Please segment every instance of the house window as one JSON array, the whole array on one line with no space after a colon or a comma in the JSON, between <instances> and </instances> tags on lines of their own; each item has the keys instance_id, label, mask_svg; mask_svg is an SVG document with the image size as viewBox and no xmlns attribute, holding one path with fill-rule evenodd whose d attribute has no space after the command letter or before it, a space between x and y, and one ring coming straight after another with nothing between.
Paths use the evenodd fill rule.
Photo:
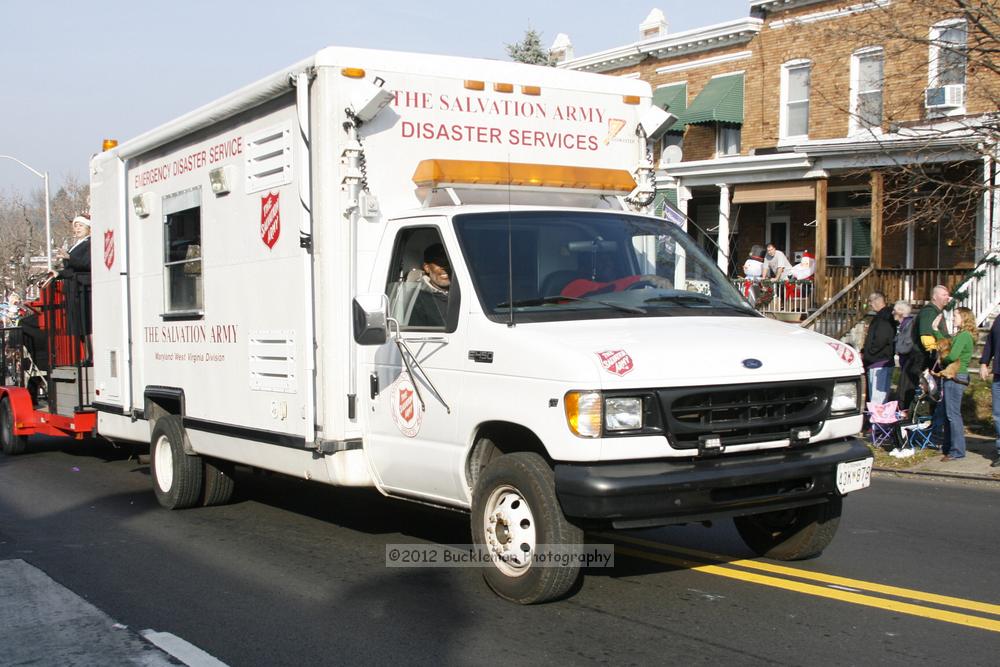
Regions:
<instances>
[{"instance_id":1,"label":"house window","mask_svg":"<svg viewBox=\"0 0 1000 667\"><path fill-rule=\"evenodd\" d=\"M722 156L737 155L740 153L741 131L741 126L733 126L719 125L717 129L716 156Z\"/></svg>"},{"instance_id":2,"label":"house window","mask_svg":"<svg viewBox=\"0 0 1000 667\"><path fill-rule=\"evenodd\" d=\"M853 131L881 127L883 111L884 55L881 47L857 51L852 57L852 105L851 124Z\"/></svg>"},{"instance_id":3,"label":"house window","mask_svg":"<svg viewBox=\"0 0 1000 667\"><path fill-rule=\"evenodd\" d=\"M201 218L201 188L194 188L163 198L164 244L163 264L165 316L201 316L203 308Z\"/></svg>"},{"instance_id":4,"label":"house window","mask_svg":"<svg viewBox=\"0 0 1000 667\"><path fill-rule=\"evenodd\" d=\"M792 61L782 66L781 87L782 106L781 111L781 139L787 139L808 137L808 124L811 66L810 61Z\"/></svg>"},{"instance_id":5,"label":"house window","mask_svg":"<svg viewBox=\"0 0 1000 667\"><path fill-rule=\"evenodd\" d=\"M931 88L949 85L962 85L966 84L967 46L967 30L964 22L959 21L939 24L931 28L930 62L929 67Z\"/></svg>"}]
</instances>

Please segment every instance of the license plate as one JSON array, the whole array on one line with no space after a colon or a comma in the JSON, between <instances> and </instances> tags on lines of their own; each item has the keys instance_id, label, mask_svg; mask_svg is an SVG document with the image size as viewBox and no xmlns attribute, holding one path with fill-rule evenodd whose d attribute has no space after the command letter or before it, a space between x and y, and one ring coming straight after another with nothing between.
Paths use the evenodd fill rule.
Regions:
<instances>
[{"instance_id":1,"label":"license plate","mask_svg":"<svg viewBox=\"0 0 1000 667\"><path fill-rule=\"evenodd\" d=\"M838 464L837 473L837 485L839 492L843 495L853 491L859 490L870 486L871 474L873 463L873 459L869 458L862 460L842 463Z\"/></svg>"}]
</instances>

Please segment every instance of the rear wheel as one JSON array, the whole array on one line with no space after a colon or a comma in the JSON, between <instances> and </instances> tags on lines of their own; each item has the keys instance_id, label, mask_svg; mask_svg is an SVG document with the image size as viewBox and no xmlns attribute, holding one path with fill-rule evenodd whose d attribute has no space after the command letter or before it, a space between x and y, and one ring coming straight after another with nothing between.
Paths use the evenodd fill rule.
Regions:
<instances>
[{"instance_id":1,"label":"rear wheel","mask_svg":"<svg viewBox=\"0 0 1000 667\"><path fill-rule=\"evenodd\" d=\"M200 456L186 454L183 450L184 431L180 417L173 415L168 415L158 419L152 433L150 465L154 489L158 502L167 509L181 509L191 507L200 503L203 483L203 466Z\"/></svg>"},{"instance_id":2,"label":"rear wheel","mask_svg":"<svg viewBox=\"0 0 1000 667\"><path fill-rule=\"evenodd\" d=\"M233 476L234 466L231 462L215 459L204 458L204 464L203 477L204 491L202 503L205 506L221 505L230 502L234 492L235 484Z\"/></svg>"},{"instance_id":3,"label":"rear wheel","mask_svg":"<svg viewBox=\"0 0 1000 667\"><path fill-rule=\"evenodd\" d=\"M563 596L572 588L579 576L579 560L573 557L582 547L583 531L566 521L555 494L553 471L541 456L533 453L515 453L498 457L488 464L477 481L472 504L472 533L475 546L492 559L484 571L484 577L488 585L503 598L523 604L540 603ZM542 545L547 550L557 547L566 557L560 565L548 563L540 567L536 559Z\"/></svg>"},{"instance_id":4,"label":"rear wheel","mask_svg":"<svg viewBox=\"0 0 1000 667\"><path fill-rule=\"evenodd\" d=\"M12 407L9 398L5 397L0 402L0 444L5 455L16 455L24 452L27 445L27 436L19 435L14 435L14 416Z\"/></svg>"},{"instance_id":5,"label":"rear wheel","mask_svg":"<svg viewBox=\"0 0 1000 667\"><path fill-rule=\"evenodd\" d=\"M827 502L821 504L748 516L736 517L734 523L739 533L748 546L758 555L779 560L801 560L820 555L831 542L838 528L842 509L842 497L833 495Z\"/></svg>"}]
</instances>

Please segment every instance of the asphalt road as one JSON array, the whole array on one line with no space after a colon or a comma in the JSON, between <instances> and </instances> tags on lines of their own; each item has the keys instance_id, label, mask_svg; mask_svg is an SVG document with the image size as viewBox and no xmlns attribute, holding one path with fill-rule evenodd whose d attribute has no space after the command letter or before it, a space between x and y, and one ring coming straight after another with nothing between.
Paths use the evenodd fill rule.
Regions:
<instances>
[{"instance_id":1,"label":"asphalt road","mask_svg":"<svg viewBox=\"0 0 1000 667\"><path fill-rule=\"evenodd\" d=\"M618 545L615 568L589 570L576 594L560 602L521 608L494 597L475 569L387 569L385 544L461 544L470 542L467 516L381 498L373 492L339 490L275 475L239 474L239 499L229 506L172 512L159 509L152 494L148 469L119 450L77 446L66 450L38 440L22 457L0 457L0 561L22 559L123 625L172 633L232 666L395 662L499 664L591 663L638 664L997 664L1000 626L1000 485L876 478L871 488L848 497L838 538L821 558L796 564L752 560L728 520L711 527L690 526L613 535ZM69 664L58 655L49 655L49 664ZM607 542L605 535L590 535L590 542Z\"/></svg>"}]
</instances>

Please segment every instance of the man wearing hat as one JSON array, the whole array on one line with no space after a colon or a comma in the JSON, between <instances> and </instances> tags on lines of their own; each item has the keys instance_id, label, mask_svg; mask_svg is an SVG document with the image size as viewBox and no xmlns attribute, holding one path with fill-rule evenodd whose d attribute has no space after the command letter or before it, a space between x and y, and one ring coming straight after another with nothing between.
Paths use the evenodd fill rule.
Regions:
<instances>
[{"instance_id":1,"label":"man wearing hat","mask_svg":"<svg viewBox=\"0 0 1000 667\"><path fill-rule=\"evenodd\" d=\"M409 326L426 327L441 327L446 326L451 282L450 265L442 243L435 243L428 246L423 253L423 271L416 301L408 322Z\"/></svg>"}]
</instances>

